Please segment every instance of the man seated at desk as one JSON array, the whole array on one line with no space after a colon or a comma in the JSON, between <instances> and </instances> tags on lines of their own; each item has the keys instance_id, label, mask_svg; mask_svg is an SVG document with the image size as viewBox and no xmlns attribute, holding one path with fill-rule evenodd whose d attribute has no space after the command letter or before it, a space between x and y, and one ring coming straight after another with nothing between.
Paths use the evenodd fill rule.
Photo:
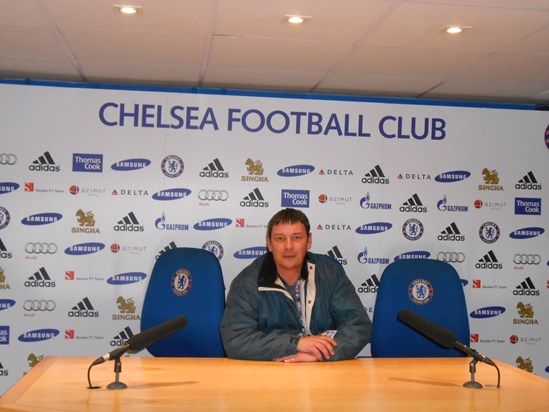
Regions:
<instances>
[{"instance_id":1,"label":"man seated at desk","mask_svg":"<svg viewBox=\"0 0 549 412\"><path fill-rule=\"evenodd\" d=\"M268 224L266 237L268 252L255 260L238 275L231 284L221 324L221 335L226 353L230 358L256 360L273 360L287 362L298 362L353 359L370 340L371 322L353 285L340 264L327 256L308 252L312 244L309 220L302 211L288 208L280 211L271 218Z\"/></svg>"}]
</instances>

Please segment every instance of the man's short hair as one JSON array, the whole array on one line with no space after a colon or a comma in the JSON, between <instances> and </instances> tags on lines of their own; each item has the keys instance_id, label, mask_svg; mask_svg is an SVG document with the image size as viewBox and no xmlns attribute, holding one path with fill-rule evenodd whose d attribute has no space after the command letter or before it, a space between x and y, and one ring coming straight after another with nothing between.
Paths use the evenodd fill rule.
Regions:
<instances>
[{"instance_id":1,"label":"man's short hair","mask_svg":"<svg viewBox=\"0 0 549 412\"><path fill-rule=\"evenodd\" d=\"M310 224L308 219L306 215L301 211L296 209L291 208L287 208L279 211L269 220L267 228L267 239L270 240L272 232L273 227L278 224L283 223L287 223L291 224L302 223L305 227L307 235L308 237L310 233Z\"/></svg>"}]
</instances>

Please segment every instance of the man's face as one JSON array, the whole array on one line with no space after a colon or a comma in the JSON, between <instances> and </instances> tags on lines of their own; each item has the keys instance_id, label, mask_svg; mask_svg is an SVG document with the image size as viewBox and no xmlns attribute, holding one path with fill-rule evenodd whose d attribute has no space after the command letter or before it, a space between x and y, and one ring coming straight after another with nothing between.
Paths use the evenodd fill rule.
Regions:
<instances>
[{"instance_id":1,"label":"man's face","mask_svg":"<svg viewBox=\"0 0 549 412\"><path fill-rule=\"evenodd\" d=\"M279 274L283 276L294 276L301 273L301 268L307 252L311 247L312 241L312 236L308 234L303 223L298 222L294 224L288 223L279 223L272 228L271 238L266 240L269 251L273 253L273 257L278 270Z\"/></svg>"}]
</instances>

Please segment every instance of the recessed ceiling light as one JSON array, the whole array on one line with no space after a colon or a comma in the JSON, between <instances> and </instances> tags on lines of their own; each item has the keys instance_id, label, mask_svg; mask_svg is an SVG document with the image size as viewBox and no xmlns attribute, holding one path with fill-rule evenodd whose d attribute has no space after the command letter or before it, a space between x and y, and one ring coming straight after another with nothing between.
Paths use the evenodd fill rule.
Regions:
<instances>
[{"instance_id":1,"label":"recessed ceiling light","mask_svg":"<svg viewBox=\"0 0 549 412\"><path fill-rule=\"evenodd\" d=\"M128 5L122 5L116 4L112 6L119 12L123 14L129 15L133 15L138 13L142 11L142 6Z\"/></svg>"},{"instance_id":2,"label":"recessed ceiling light","mask_svg":"<svg viewBox=\"0 0 549 412\"><path fill-rule=\"evenodd\" d=\"M451 25L445 25L439 32L451 34L456 34L463 33L463 32L472 28L471 26Z\"/></svg>"},{"instance_id":3,"label":"recessed ceiling light","mask_svg":"<svg viewBox=\"0 0 549 412\"><path fill-rule=\"evenodd\" d=\"M296 25L307 23L312 18L311 16L293 15L285 15L283 19L283 22L290 23Z\"/></svg>"}]
</instances>

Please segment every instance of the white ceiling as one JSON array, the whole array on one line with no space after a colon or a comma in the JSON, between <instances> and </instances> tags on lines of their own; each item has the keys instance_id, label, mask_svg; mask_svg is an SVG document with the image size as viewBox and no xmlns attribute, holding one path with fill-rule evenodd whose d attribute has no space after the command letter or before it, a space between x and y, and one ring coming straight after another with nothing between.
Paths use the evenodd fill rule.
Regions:
<instances>
[{"instance_id":1,"label":"white ceiling","mask_svg":"<svg viewBox=\"0 0 549 412\"><path fill-rule=\"evenodd\" d=\"M486 102L532 103L549 104L549 0L128 0L129 4L143 6L142 12L135 16L124 16L115 11L113 4L122 4L126 0L0 0L0 79L24 79L178 87L197 87L432 99L443 99ZM305 25L293 26L283 22L283 15L298 14L313 17ZM473 27L457 37L439 32L448 23Z\"/></svg>"}]
</instances>

